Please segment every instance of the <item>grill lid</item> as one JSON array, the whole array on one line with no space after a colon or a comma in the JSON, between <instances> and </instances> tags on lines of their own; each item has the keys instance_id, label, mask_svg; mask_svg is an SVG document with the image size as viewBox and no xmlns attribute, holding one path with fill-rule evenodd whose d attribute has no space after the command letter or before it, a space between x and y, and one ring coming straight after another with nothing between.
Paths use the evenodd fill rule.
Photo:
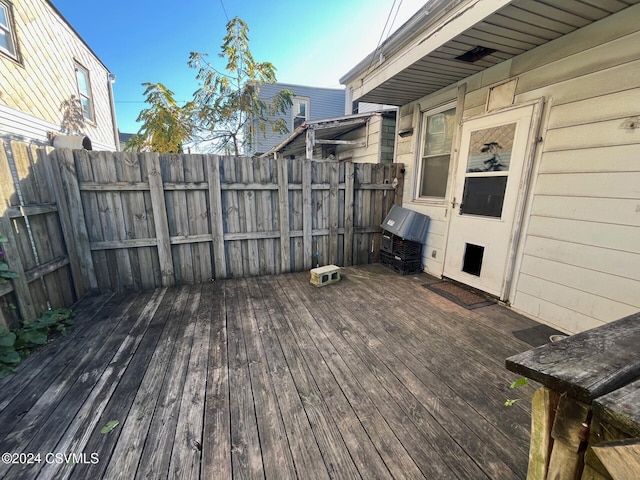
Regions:
<instances>
[{"instance_id":1,"label":"grill lid","mask_svg":"<svg viewBox=\"0 0 640 480\"><path fill-rule=\"evenodd\" d=\"M430 217L415 211L395 205L394 204L380 227L385 230L406 240L425 243Z\"/></svg>"}]
</instances>

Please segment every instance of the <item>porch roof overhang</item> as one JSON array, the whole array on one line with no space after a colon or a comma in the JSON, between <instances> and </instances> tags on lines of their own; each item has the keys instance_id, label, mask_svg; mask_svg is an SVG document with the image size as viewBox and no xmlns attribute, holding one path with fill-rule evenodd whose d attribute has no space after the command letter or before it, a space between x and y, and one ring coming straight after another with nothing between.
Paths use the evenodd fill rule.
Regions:
<instances>
[{"instance_id":1,"label":"porch roof overhang","mask_svg":"<svg viewBox=\"0 0 640 480\"><path fill-rule=\"evenodd\" d=\"M608 1L576 0L557 2L534 0L433 0L428 3L376 50L339 80L353 90L353 100L399 106L409 103L460 81L468 77L629 7L640 0L614 0ZM458 58L466 53L472 61L465 61Z\"/></svg>"},{"instance_id":2,"label":"porch roof overhang","mask_svg":"<svg viewBox=\"0 0 640 480\"><path fill-rule=\"evenodd\" d=\"M344 116L321 120L306 122L299 126L280 143L259 157L266 157L274 154L291 155L300 155L306 153L307 141L306 131L310 129L314 130L314 144L346 144L351 142L340 140L344 135L366 124L371 117L375 115L387 115L394 111L385 111L369 112Z\"/></svg>"}]
</instances>

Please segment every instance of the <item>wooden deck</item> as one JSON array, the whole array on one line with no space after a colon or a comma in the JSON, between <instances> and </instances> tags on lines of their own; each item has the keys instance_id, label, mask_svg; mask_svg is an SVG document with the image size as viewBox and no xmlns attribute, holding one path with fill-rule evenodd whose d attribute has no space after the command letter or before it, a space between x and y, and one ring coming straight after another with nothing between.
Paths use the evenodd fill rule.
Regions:
<instances>
[{"instance_id":1,"label":"wooden deck","mask_svg":"<svg viewBox=\"0 0 640 480\"><path fill-rule=\"evenodd\" d=\"M536 330L537 324L496 305L468 311L421 286L432 279L425 275L402 277L377 265L347 268L342 282L320 288L310 285L308 273L242 279L111 296L94 296L80 302L76 327L69 336L59 338L24 362L17 374L0 381L0 452L41 454L40 462L24 465L0 463L0 478L154 479L167 478L369 479L408 478L512 479L525 477L528 447L530 386L515 394L506 387L516 377L504 369L504 358L532 347L516 337ZM512 408L503 407L504 399L512 395L525 397ZM120 423L110 433L100 431L112 419Z\"/></svg>"}]
</instances>

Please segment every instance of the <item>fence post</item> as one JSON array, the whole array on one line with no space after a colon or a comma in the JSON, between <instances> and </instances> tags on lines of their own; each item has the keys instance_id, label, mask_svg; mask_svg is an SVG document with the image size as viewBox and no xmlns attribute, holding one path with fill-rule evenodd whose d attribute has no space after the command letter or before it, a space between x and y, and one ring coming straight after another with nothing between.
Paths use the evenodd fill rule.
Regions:
<instances>
[{"instance_id":1,"label":"fence post","mask_svg":"<svg viewBox=\"0 0 640 480\"><path fill-rule=\"evenodd\" d=\"M395 193L394 204L402 207L403 201L404 175L404 164L397 164L396 171L396 177L398 181L395 189Z\"/></svg>"},{"instance_id":2,"label":"fence post","mask_svg":"<svg viewBox=\"0 0 640 480\"><path fill-rule=\"evenodd\" d=\"M339 162L336 160L330 162L329 169L330 167L329 176L330 183L329 196L329 262L335 265L338 261L338 228L339 206L338 190L339 174Z\"/></svg>"},{"instance_id":3,"label":"fence post","mask_svg":"<svg viewBox=\"0 0 640 480\"><path fill-rule=\"evenodd\" d=\"M144 153L148 170L150 192L156 235L159 261L161 273L161 280L162 286L171 286L175 285L175 278L168 223L162 175L158 153Z\"/></svg>"},{"instance_id":4,"label":"fence post","mask_svg":"<svg viewBox=\"0 0 640 480\"><path fill-rule=\"evenodd\" d=\"M312 266L313 255L312 248L313 233L312 232L312 191L311 186L312 182L311 163L311 159L308 158L303 160L302 173L302 188L303 210L303 268L306 270L310 270Z\"/></svg>"},{"instance_id":5,"label":"fence post","mask_svg":"<svg viewBox=\"0 0 640 480\"><path fill-rule=\"evenodd\" d=\"M78 189L77 196L72 198L81 211L76 213L80 217L72 217L70 208L71 192L66 191L63 185L59 166L60 162L56 149L49 152L44 149L38 149L39 160L44 166L46 174L51 185L55 196L59 220L68 256L76 296L79 300L84 294L87 287L96 288L97 282L90 250L83 209L80 199L79 188L77 181L75 165L71 157L69 166L65 166L64 170L73 168L72 178L76 180L75 185ZM74 231L74 223L79 223L83 224L75 228L84 228L86 236L86 244L82 245L78 235ZM68 189L71 185L67 182ZM88 264L83 266L83 261Z\"/></svg>"},{"instance_id":6,"label":"fence post","mask_svg":"<svg viewBox=\"0 0 640 480\"><path fill-rule=\"evenodd\" d=\"M290 253L291 253L289 215L289 192L288 169L288 160L283 158L276 159L278 170L278 185L279 207L280 246L280 253L281 257L280 272L283 273L290 272L291 268Z\"/></svg>"},{"instance_id":7,"label":"fence post","mask_svg":"<svg viewBox=\"0 0 640 480\"><path fill-rule=\"evenodd\" d=\"M70 239L65 238L67 245L71 244L75 245L82 277L81 288L79 292L79 299L87 288L98 288L90 247L89 236L86 226L84 212L73 154L71 149L59 149L52 152L50 160L55 162L51 169L54 173L54 188L56 192L56 197L61 204L59 210L63 210L67 216L68 214Z\"/></svg>"},{"instance_id":8,"label":"fence post","mask_svg":"<svg viewBox=\"0 0 640 480\"><path fill-rule=\"evenodd\" d=\"M11 206L11 195L17 195L6 153L4 149L4 143L0 142L0 233L4 234L8 240L8 248L6 248L4 255L12 271L16 272L18 277L11 280L16 296L21 315L23 320L32 320L36 318L36 314L30 290L25 275L24 269L16 241L14 236L12 223L7 214L8 207Z\"/></svg>"},{"instance_id":9,"label":"fence post","mask_svg":"<svg viewBox=\"0 0 640 480\"><path fill-rule=\"evenodd\" d=\"M353 237L354 207L354 163L349 161L350 162L345 162L345 185L344 218L344 266L350 266L353 262Z\"/></svg>"},{"instance_id":10,"label":"fence post","mask_svg":"<svg viewBox=\"0 0 640 480\"><path fill-rule=\"evenodd\" d=\"M222 207L219 159L218 155L206 155L206 162L210 213L212 236L215 274L215 278L227 278L226 257L224 243L224 228Z\"/></svg>"}]
</instances>

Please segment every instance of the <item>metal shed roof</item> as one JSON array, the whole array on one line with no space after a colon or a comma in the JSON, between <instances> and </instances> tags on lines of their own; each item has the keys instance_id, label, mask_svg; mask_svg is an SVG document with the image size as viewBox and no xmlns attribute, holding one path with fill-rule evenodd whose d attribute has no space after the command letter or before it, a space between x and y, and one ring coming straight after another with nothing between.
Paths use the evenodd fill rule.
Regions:
<instances>
[{"instance_id":1,"label":"metal shed roof","mask_svg":"<svg viewBox=\"0 0 640 480\"><path fill-rule=\"evenodd\" d=\"M364 125L372 116L389 114L394 111L376 111L350 115L315 121L306 122L298 127L278 145L259 156L264 157L278 153L285 155L303 155L306 151L306 131L313 128L315 135L315 142L320 143L339 139L344 135Z\"/></svg>"}]
</instances>

